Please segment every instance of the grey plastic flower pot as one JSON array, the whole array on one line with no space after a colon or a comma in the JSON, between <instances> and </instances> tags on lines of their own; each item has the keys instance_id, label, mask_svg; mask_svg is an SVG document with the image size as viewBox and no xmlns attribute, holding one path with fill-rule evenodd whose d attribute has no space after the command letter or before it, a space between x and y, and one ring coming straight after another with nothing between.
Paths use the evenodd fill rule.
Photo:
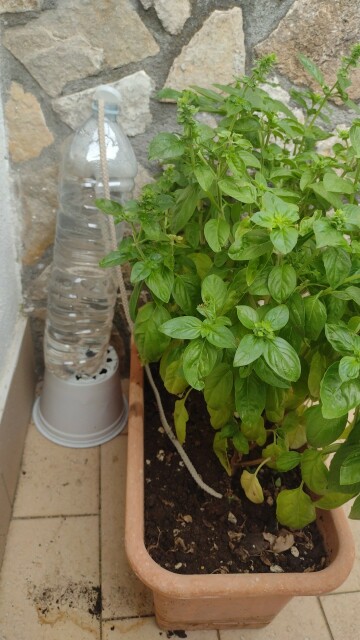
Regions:
<instances>
[{"instance_id":1,"label":"grey plastic flower pot","mask_svg":"<svg viewBox=\"0 0 360 640\"><path fill-rule=\"evenodd\" d=\"M91 378L85 378L74 376L66 380L60 379L48 371L45 372L44 384L41 396L36 400L33 411L33 420L38 430L47 438L57 444L75 448L83 448L101 445L119 434L126 425L128 413L127 401L122 392L117 353L109 346L106 365L99 373Z\"/></svg>"}]
</instances>

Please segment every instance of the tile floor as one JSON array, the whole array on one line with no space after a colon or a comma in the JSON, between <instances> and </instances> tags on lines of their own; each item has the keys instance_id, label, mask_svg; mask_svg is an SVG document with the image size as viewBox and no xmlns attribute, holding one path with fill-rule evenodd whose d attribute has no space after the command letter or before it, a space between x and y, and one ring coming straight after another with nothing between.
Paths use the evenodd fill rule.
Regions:
<instances>
[{"instance_id":1,"label":"tile floor","mask_svg":"<svg viewBox=\"0 0 360 640\"><path fill-rule=\"evenodd\" d=\"M62 448L44 439L31 423L28 432L23 461L0 580L0 640L160 640L171 635L159 630L154 621L151 597L147 589L140 584L127 565L123 547L124 525L124 492L127 436L125 432L102 447L80 450ZM351 576L336 593L319 598L297 598L290 602L273 623L263 630L200 631L186 632L186 637L193 640L345 640L358 637L360 625L360 522L351 522L359 555ZM99 589L101 585L103 611L99 615Z\"/></svg>"}]
</instances>

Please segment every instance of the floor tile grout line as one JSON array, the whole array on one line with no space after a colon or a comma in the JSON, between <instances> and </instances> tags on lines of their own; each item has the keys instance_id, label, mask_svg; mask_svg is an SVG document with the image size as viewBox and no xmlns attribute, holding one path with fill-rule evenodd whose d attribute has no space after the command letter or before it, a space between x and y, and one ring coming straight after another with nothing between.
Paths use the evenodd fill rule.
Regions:
<instances>
[{"instance_id":1,"label":"floor tile grout line","mask_svg":"<svg viewBox=\"0 0 360 640\"><path fill-rule=\"evenodd\" d=\"M103 622L113 622L127 620L133 620L145 618L145 619L154 618L155 620L155 615L154 613L150 613L148 614L120 616L103 617Z\"/></svg>"},{"instance_id":2,"label":"floor tile grout line","mask_svg":"<svg viewBox=\"0 0 360 640\"><path fill-rule=\"evenodd\" d=\"M325 623L329 633L331 640L334 640L334 637L332 633L331 628L329 623L320 597L317 597L318 602L322 613L325 620Z\"/></svg>"},{"instance_id":3,"label":"floor tile grout line","mask_svg":"<svg viewBox=\"0 0 360 640\"><path fill-rule=\"evenodd\" d=\"M330 592L328 593L323 595L322 597L326 598L331 596L350 595L356 593L360 593L360 589L353 589L355 590L343 591Z\"/></svg>"},{"instance_id":4,"label":"floor tile grout line","mask_svg":"<svg viewBox=\"0 0 360 640\"><path fill-rule=\"evenodd\" d=\"M216 630L217 634L217 640L221 640L221 635L220 630Z\"/></svg>"},{"instance_id":5,"label":"floor tile grout line","mask_svg":"<svg viewBox=\"0 0 360 640\"><path fill-rule=\"evenodd\" d=\"M90 517L99 516L98 512L94 513L74 514L67 514L45 515L22 516L13 516L12 519L13 521L34 520L54 519L59 518L73 518Z\"/></svg>"}]
</instances>

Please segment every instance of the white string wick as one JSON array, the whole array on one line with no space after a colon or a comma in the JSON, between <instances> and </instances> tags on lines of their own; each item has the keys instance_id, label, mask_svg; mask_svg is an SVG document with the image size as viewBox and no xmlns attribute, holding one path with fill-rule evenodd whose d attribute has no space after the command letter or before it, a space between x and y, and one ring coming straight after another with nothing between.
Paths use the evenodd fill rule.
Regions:
<instances>
[{"instance_id":1,"label":"white string wick","mask_svg":"<svg viewBox=\"0 0 360 640\"><path fill-rule=\"evenodd\" d=\"M186 467L192 477L199 487L209 494L217 498L224 497L205 483L201 478L178 440L172 430L166 418L160 395L153 378L149 366L145 364L145 370L150 384L153 390L157 404L161 423L166 434L178 452ZM99 139L101 170L105 200L106 199L110 200L110 194L109 177L106 153L105 130L105 107L104 100L98 100L98 119ZM117 265L115 269L117 280L119 285L120 295L126 319L130 329L132 332L134 326L130 314L128 299L121 266ZM110 250L117 250L117 242L115 224L111 215L107 216L108 221Z\"/></svg>"}]
</instances>

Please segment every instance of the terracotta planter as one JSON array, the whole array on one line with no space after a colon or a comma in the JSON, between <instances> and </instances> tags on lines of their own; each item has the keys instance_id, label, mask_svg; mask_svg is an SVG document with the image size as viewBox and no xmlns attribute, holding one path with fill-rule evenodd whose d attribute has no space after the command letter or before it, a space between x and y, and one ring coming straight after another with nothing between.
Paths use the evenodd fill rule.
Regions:
<instances>
[{"instance_id":1,"label":"terracotta planter","mask_svg":"<svg viewBox=\"0 0 360 640\"><path fill-rule=\"evenodd\" d=\"M316 595L330 592L342 584L348 576L354 561L354 544L346 516L340 508L331 512L319 510L318 521L330 559L330 565L323 570L312 573L244 574L179 575L166 570L155 563L146 550L144 543L144 478L143 455L143 371L137 356L136 348L132 346L129 407L128 461L127 479L125 544L129 562L138 578L153 591L156 619L161 629L218 629L252 627L260 627L268 624L293 596Z\"/></svg>"}]
</instances>

